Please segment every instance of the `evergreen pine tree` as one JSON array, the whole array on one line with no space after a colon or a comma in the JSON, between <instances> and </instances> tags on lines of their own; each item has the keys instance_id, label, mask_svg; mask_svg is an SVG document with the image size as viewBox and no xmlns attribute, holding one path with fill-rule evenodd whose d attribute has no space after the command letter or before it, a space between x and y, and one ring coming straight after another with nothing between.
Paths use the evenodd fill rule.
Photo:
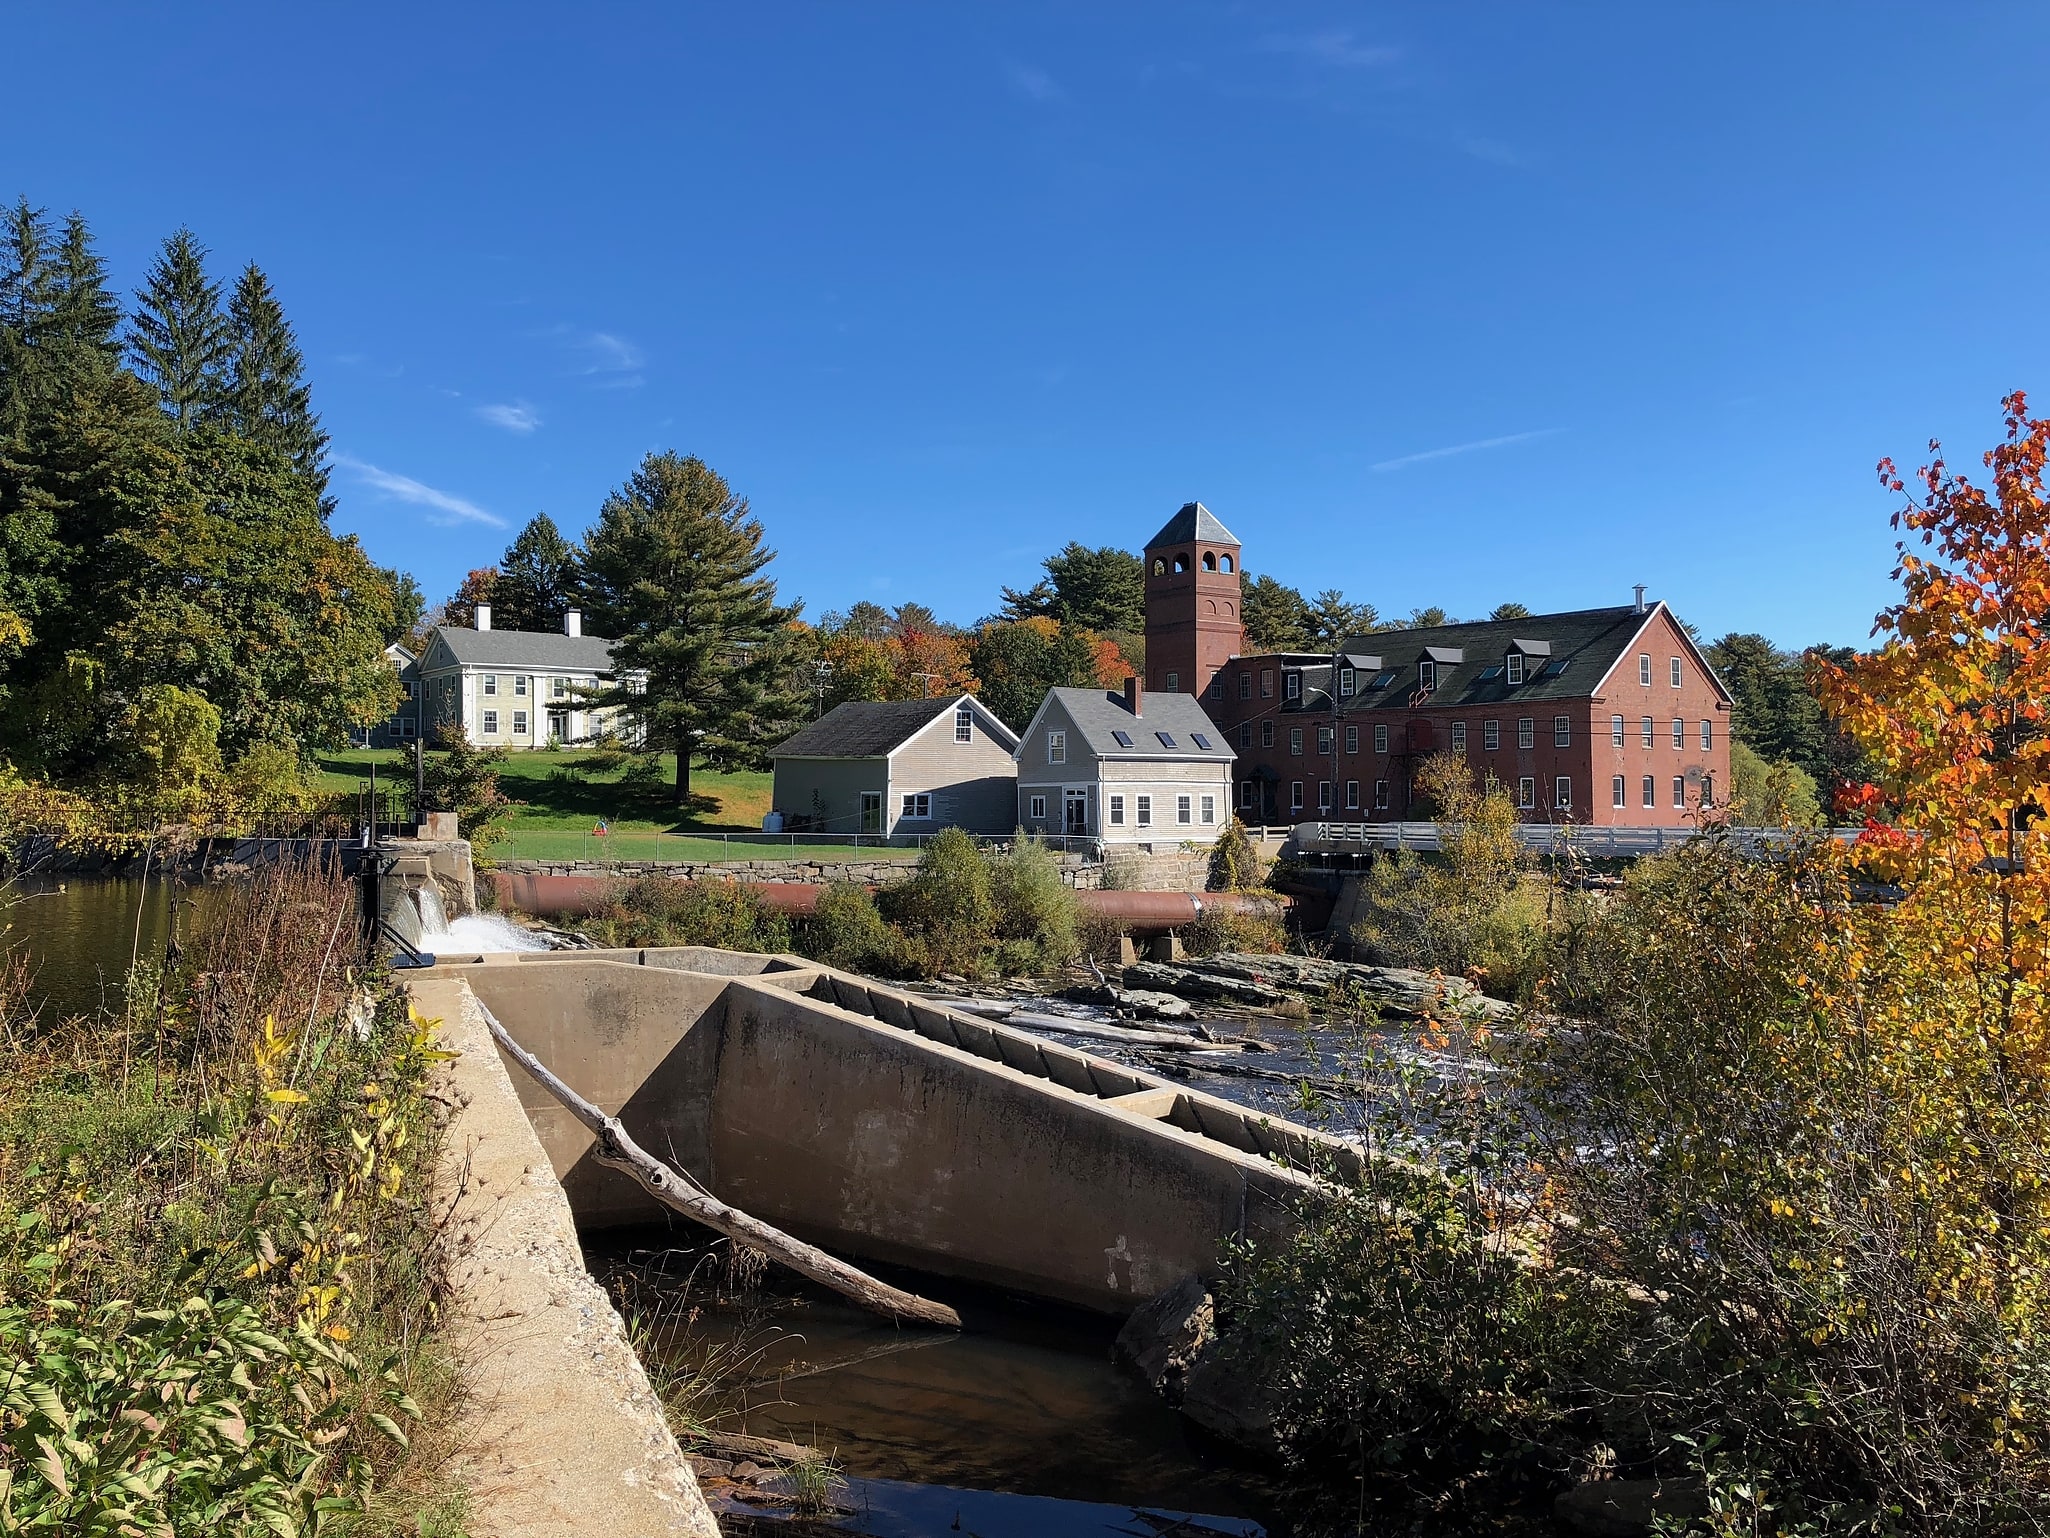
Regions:
<instances>
[{"instance_id":1,"label":"evergreen pine tree","mask_svg":"<svg viewBox=\"0 0 2050 1538\"><path fill-rule=\"evenodd\" d=\"M560 627L566 609L577 606L580 577L574 547L562 536L552 519L544 512L536 515L509 546L501 561L493 596L495 627L506 630L553 631Z\"/></svg>"},{"instance_id":2,"label":"evergreen pine tree","mask_svg":"<svg viewBox=\"0 0 2050 1538\"><path fill-rule=\"evenodd\" d=\"M149 272L130 331L129 346L137 372L156 389L163 410L183 432L214 416L223 405L234 341L229 320L220 308L221 285L207 278L204 267L206 252L189 229L182 227L170 236Z\"/></svg>"},{"instance_id":3,"label":"evergreen pine tree","mask_svg":"<svg viewBox=\"0 0 2050 1538\"><path fill-rule=\"evenodd\" d=\"M54 276L50 329L51 346L61 352L65 368L118 366L122 350L118 333L122 318L121 305L107 285L105 263L94 248L91 233L81 213L74 211L65 221L64 232L51 264Z\"/></svg>"},{"instance_id":4,"label":"evergreen pine tree","mask_svg":"<svg viewBox=\"0 0 2050 1538\"><path fill-rule=\"evenodd\" d=\"M620 707L645 728L649 742L677 753L675 803L688 807L693 759L721 769L767 767L770 747L803 718L803 704L788 691L784 653L798 607L777 604L774 580L760 574L774 557L744 499L701 459L651 453L628 483L608 497L586 544L585 564L595 621L617 640L613 657L616 681L594 703Z\"/></svg>"},{"instance_id":5,"label":"evergreen pine tree","mask_svg":"<svg viewBox=\"0 0 2050 1538\"><path fill-rule=\"evenodd\" d=\"M0 222L0 434L19 432L26 418L28 402L38 394L41 359L38 348L47 325L51 296L49 237L46 216L22 197Z\"/></svg>"},{"instance_id":6,"label":"evergreen pine tree","mask_svg":"<svg viewBox=\"0 0 2050 1538\"><path fill-rule=\"evenodd\" d=\"M286 455L315 488L324 512L332 510L326 495L327 470L324 460L329 440L311 407L310 388L303 376L303 359L291 328L265 274L252 261L239 277L229 304L230 355L226 365L225 417L229 426L244 437Z\"/></svg>"}]
</instances>

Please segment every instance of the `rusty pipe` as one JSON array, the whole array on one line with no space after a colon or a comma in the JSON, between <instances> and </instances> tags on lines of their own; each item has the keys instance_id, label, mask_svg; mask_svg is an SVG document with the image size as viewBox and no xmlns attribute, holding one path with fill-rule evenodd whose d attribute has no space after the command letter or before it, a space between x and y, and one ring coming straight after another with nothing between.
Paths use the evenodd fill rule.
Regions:
<instances>
[{"instance_id":1,"label":"rusty pipe","mask_svg":"<svg viewBox=\"0 0 2050 1538\"><path fill-rule=\"evenodd\" d=\"M1083 891L1075 893L1082 912L1109 919L1134 930L1160 932L1191 924L1207 909L1281 918L1293 904L1281 893L1191 893L1160 891ZM494 871L488 873L500 910L512 909L538 917L589 916L603 911L616 896L621 878ZM823 885L794 882L749 882L772 910L790 917L809 917L815 910Z\"/></svg>"}]
</instances>

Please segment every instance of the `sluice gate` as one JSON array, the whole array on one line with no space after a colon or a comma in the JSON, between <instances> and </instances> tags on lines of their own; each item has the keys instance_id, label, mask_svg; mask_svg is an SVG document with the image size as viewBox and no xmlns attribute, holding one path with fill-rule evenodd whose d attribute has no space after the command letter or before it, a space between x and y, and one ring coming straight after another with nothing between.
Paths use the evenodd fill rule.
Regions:
<instances>
[{"instance_id":1,"label":"sluice gate","mask_svg":"<svg viewBox=\"0 0 2050 1538\"><path fill-rule=\"evenodd\" d=\"M1215 1275L1219 1244L1232 1236L1273 1237L1290 1225L1293 1201L1314 1189L1310 1168L1356 1169L1359 1155L1349 1145L1153 1076L799 957L680 948L443 957L420 977L462 981L513 1036L580 1094L620 1120L639 1145L685 1170L723 1200L803 1239L844 1255L1122 1314L1191 1274ZM592 1134L539 1086L515 1072L515 1087L583 1230L653 1221L664 1212L628 1178L594 1160Z\"/></svg>"}]
</instances>

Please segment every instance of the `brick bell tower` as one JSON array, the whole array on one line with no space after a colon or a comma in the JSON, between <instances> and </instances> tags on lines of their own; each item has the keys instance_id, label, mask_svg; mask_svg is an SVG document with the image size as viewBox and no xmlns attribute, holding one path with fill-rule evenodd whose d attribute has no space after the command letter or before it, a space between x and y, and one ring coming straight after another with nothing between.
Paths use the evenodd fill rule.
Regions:
<instances>
[{"instance_id":1,"label":"brick bell tower","mask_svg":"<svg viewBox=\"0 0 2050 1538\"><path fill-rule=\"evenodd\" d=\"M1199 502L1186 503L1145 546L1145 629L1148 689L1202 695L1224 662L1243 651L1240 546L1234 536Z\"/></svg>"}]
</instances>

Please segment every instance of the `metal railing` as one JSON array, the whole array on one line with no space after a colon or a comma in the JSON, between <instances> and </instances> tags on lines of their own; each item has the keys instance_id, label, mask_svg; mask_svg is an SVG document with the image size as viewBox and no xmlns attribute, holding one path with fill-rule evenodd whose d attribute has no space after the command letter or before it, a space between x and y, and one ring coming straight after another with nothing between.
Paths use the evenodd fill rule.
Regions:
<instances>
[{"instance_id":1,"label":"metal railing","mask_svg":"<svg viewBox=\"0 0 2050 1538\"><path fill-rule=\"evenodd\" d=\"M1518 823L1515 836L1523 847L1537 852L1557 852L1569 848L1580 854L1598 858L1640 857L1680 846L1699 834L1691 827L1630 827L1569 823ZM1436 852L1441 845L1436 822L1305 822L1289 830L1294 848L1306 852L1390 852L1397 851ZM1771 828L1732 828L1727 835L1737 846L1753 853L1769 853L1791 847L1818 835L1814 831ZM1831 829L1822 835L1845 841L1856 837L1860 829Z\"/></svg>"}]
</instances>

